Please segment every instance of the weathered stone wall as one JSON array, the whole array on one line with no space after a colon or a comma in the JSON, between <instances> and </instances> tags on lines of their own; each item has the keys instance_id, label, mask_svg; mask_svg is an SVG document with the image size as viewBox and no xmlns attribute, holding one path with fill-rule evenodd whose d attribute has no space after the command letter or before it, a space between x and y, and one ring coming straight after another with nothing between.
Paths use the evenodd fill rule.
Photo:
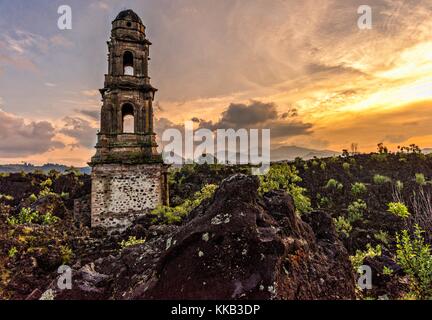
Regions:
<instances>
[{"instance_id":1,"label":"weathered stone wall","mask_svg":"<svg viewBox=\"0 0 432 320\"><path fill-rule=\"evenodd\" d=\"M162 164L139 164L135 165L115 164L101 164L93 167L92 176L92 214L91 221L92 227L102 226L108 229L113 229L120 230L126 228L138 217L147 213L161 203L166 203L166 167Z\"/></svg>"}]
</instances>

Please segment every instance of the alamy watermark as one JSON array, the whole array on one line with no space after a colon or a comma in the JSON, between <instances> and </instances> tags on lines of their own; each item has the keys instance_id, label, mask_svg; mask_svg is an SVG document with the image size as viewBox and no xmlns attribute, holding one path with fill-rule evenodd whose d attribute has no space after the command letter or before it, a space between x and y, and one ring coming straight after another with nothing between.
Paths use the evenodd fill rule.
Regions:
<instances>
[{"instance_id":1,"label":"alamy watermark","mask_svg":"<svg viewBox=\"0 0 432 320\"><path fill-rule=\"evenodd\" d=\"M60 30L71 30L72 28L72 8L68 5L60 5L62 6L58 7L57 13L61 15L58 20L57 25Z\"/></svg>"},{"instance_id":2,"label":"alamy watermark","mask_svg":"<svg viewBox=\"0 0 432 320\"><path fill-rule=\"evenodd\" d=\"M164 131L162 135L162 142L167 143L164 147L163 152L164 162L168 164L174 164L179 165L196 163L219 164L229 165L238 164L250 164L252 167L252 174L257 175L262 175L267 173L270 167L271 160L270 157L270 129L218 129L214 131L205 128L201 128L195 131L193 121L186 121L184 128L184 132L176 128L171 128Z\"/></svg>"},{"instance_id":3,"label":"alamy watermark","mask_svg":"<svg viewBox=\"0 0 432 320\"><path fill-rule=\"evenodd\" d=\"M370 290L373 288L372 283L372 270L370 266L366 265L363 265L359 267L357 271L360 276L358 279L357 283L358 287L362 290Z\"/></svg>"},{"instance_id":4,"label":"alamy watermark","mask_svg":"<svg viewBox=\"0 0 432 320\"><path fill-rule=\"evenodd\" d=\"M61 290L71 290L72 288L72 270L69 266L63 265L58 268L58 269L57 273L60 274L57 281L57 287Z\"/></svg>"},{"instance_id":5,"label":"alamy watermark","mask_svg":"<svg viewBox=\"0 0 432 320\"><path fill-rule=\"evenodd\" d=\"M368 29L372 29L372 8L368 5L362 5L358 7L357 13L361 15L358 20L357 23L359 29L362 30Z\"/></svg>"}]
</instances>

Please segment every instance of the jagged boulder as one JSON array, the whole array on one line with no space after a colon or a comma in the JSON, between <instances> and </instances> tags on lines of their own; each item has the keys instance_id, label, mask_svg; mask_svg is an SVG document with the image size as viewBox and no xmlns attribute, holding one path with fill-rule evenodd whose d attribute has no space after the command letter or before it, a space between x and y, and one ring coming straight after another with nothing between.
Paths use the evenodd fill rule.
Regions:
<instances>
[{"instance_id":1,"label":"jagged boulder","mask_svg":"<svg viewBox=\"0 0 432 320\"><path fill-rule=\"evenodd\" d=\"M303 221L296 213L292 197L282 191L273 191L260 198L257 191L260 183L256 177L235 175L223 181L212 200L204 203L192 212L188 221L183 226L154 226L149 229L146 244L124 249L120 254L96 261L90 268L86 266L74 274L74 286L72 290L57 292L56 299L82 298L117 299L355 299L354 277L346 250L337 238L331 218L326 213L315 212L305 216ZM90 271L98 277L85 276ZM92 296L89 292L97 293Z\"/></svg>"}]
</instances>

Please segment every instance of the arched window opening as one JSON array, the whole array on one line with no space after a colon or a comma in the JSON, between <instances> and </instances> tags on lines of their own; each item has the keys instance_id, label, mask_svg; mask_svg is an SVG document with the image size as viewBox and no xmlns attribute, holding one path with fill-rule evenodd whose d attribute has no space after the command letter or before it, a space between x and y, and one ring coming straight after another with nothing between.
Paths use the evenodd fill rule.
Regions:
<instances>
[{"instance_id":1,"label":"arched window opening","mask_svg":"<svg viewBox=\"0 0 432 320\"><path fill-rule=\"evenodd\" d=\"M123 129L123 133L133 133L135 132L134 109L132 105L130 104L124 104L122 108Z\"/></svg>"},{"instance_id":2,"label":"arched window opening","mask_svg":"<svg viewBox=\"0 0 432 320\"><path fill-rule=\"evenodd\" d=\"M132 53L128 51L126 51L123 56L123 63L124 71L124 75L128 75L133 76L134 74L134 58Z\"/></svg>"}]
</instances>

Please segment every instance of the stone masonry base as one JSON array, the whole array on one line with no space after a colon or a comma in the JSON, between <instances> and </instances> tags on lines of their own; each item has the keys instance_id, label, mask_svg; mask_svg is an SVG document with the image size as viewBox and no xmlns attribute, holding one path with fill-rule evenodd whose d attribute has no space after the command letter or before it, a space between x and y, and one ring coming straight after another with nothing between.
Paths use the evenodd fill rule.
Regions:
<instances>
[{"instance_id":1,"label":"stone masonry base","mask_svg":"<svg viewBox=\"0 0 432 320\"><path fill-rule=\"evenodd\" d=\"M134 165L116 164L99 164L92 167L91 219L91 227L103 227L107 229L123 230L130 226L135 219L148 213L160 204L165 204L167 192L166 169L163 164L138 164Z\"/></svg>"}]
</instances>

